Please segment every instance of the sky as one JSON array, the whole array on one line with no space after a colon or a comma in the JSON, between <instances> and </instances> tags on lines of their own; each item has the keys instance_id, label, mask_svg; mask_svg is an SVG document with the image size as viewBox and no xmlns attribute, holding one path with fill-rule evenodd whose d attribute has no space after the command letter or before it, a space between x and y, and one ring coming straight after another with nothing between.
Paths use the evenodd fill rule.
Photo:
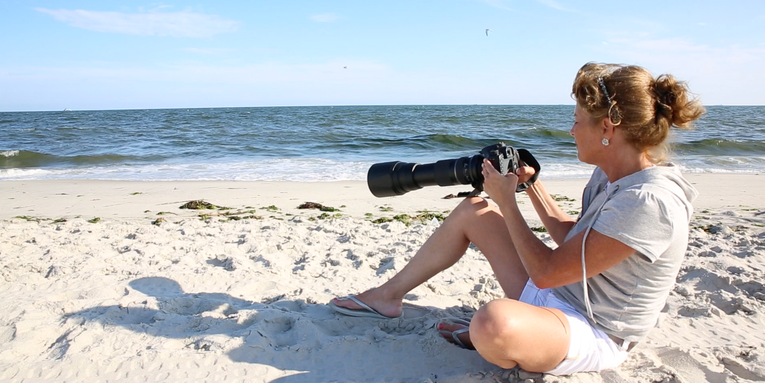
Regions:
<instances>
[{"instance_id":1,"label":"sky","mask_svg":"<svg viewBox=\"0 0 765 383\"><path fill-rule=\"evenodd\" d=\"M232 1L210 0L153 2L133 1L72 1L0 0L0 111L75 110L336 105L554 104L574 104L569 94L576 70L589 61L642 65L656 75L668 72L685 81L705 105L765 105L765 1L645 0L639 2L551 0L394 0L376 1L264 0Z\"/></svg>"}]
</instances>

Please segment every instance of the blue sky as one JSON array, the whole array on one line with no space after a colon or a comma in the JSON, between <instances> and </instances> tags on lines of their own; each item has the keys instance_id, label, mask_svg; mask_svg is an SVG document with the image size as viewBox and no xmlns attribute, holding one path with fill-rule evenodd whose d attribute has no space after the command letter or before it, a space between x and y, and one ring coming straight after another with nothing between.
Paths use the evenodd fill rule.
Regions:
<instances>
[{"instance_id":1,"label":"blue sky","mask_svg":"<svg viewBox=\"0 0 765 383\"><path fill-rule=\"evenodd\" d=\"M83 1L0 0L0 111L83 109L110 109L301 105L456 104L572 104L569 87L578 68L589 61L643 64L656 75L669 72L686 81L707 105L765 105L765 1L694 1L646 0L638 2L546 0L228 1L199 0L195 2Z\"/></svg>"}]
</instances>

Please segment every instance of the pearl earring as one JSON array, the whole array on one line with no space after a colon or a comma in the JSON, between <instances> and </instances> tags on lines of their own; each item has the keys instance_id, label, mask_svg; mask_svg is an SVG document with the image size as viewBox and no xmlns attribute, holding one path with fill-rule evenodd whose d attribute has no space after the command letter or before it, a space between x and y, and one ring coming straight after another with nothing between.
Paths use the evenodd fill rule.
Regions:
<instances>
[{"instance_id":1,"label":"pearl earring","mask_svg":"<svg viewBox=\"0 0 765 383\"><path fill-rule=\"evenodd\" d=\"M604 146L608 146L610 143L608 139L607 138L603 138L602 141L602 145Z\"/></svg>"}]
</instances>

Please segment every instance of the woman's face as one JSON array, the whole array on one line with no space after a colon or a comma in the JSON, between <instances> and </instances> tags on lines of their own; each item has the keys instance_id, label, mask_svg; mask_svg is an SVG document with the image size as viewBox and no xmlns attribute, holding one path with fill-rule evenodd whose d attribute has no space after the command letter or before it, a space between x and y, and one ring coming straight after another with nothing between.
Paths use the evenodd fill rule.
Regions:
<instances>
[{"instance_id":1,"label":"woman's face","mask_svg":"<svg viewBox=\"0 0 765 383\"><path fill-rule=\"evenodd\" d=\"M602 144L602 136L598 127L599 123L584 110L578 104L575 109L574 118L574 123L569 133L574 137L577 149L577 155L579 160L586 163L590 163L594 160L593 155L596 149L601 149L597 146Z\"/></svg>"}]
</instances>

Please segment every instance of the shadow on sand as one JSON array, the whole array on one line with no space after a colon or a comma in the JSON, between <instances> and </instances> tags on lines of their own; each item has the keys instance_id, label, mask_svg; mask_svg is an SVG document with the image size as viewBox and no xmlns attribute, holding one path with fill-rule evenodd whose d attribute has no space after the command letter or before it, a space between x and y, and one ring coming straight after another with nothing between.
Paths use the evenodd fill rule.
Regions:
<instances>
[{"instance_id":1,"label":"shadow on sand","mask_svg":"<svg viewBox=\"0 0 765 383\"><path fill-rule=\"evenodd\" d=\"M87 322L98 322L105 326L119 326L142 334L184 341L186 348L202 352L213 351L226 353L232 361L266 365L292 373L277 380L281 382L352 381L417 380L432 373L434 381L438 371L455 371L463 376L468 371L493 369L474 352L458 349L439 337L434 329L437 318L448 316L471 316L470 309L458 308L441 309L406 305L403 319L383 320L339 316L325 304L310 304L300 300L282 300L264 303L251 302L222 293L186 293L176 281L160 277L146 277L129 282L129 287L141 294L129 291L120 305L94 307L66 315L65 320L81 325ZM133 293L136 301L128 300ZM375 363L369 363L369 358L375 358Z\"/></svg>"}]
</instances>

